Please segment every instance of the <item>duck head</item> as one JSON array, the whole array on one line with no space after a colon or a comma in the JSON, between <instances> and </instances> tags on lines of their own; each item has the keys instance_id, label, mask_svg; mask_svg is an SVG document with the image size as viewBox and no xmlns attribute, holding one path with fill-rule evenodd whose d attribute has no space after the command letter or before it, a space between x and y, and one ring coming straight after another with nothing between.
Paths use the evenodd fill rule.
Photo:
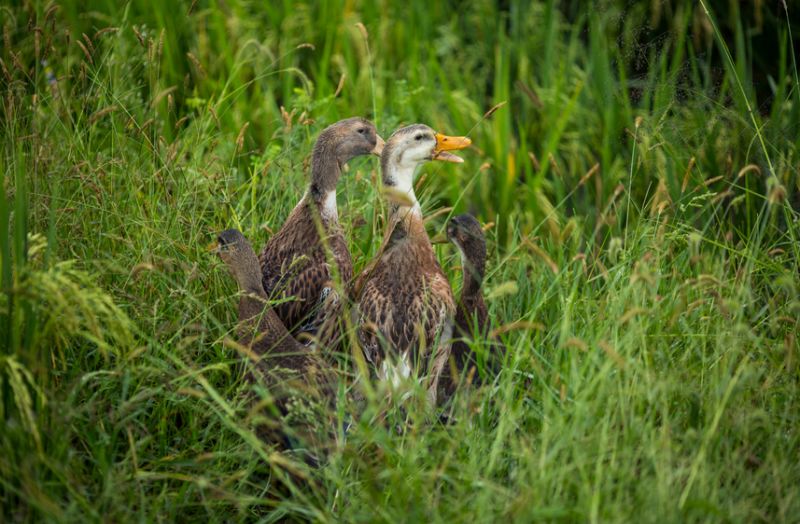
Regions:
<instances>
[{"instance_id":1,"label":"duck head","mask_svg":"<svg viewBox=\"0 0 800 524\"><path fill-rule=\"evenodd\" d=\"M384 140L378 135L374 124L368 120L360 117L354 117L336 122L322 131L314 148L314 158L320 155L333 156L341 166L356 156L371 154L380 156L384 146Z\"/></svg>"},{"instance_id":2,"label":"duck head","mask_svg":"<svg viewBox=\"0 0 800 524\"><path fill-rule=\"evenodd\" d=\"M316 199L323 199L334 191L340 175L342 166L355 157L368 154L381 155L384 145L383 139L378 135L374 124L366 119L358 117L354 117L336 122L322 131L315 144L312 155L311 180L311 194Z\"/></svg>"},{"instance_id":3,"label":"duck head","mask_svg":"<svg viewBox=\"0 0 800 524\"><path fill-rule=\"evenodd\" d=\"M398 192L405 193L415 201L413 190L413 178L417 167L423 163L432 160L460 163L464 160L448 151L463 149L469 146L471 142L470 138L449 136L436 132L424 124L414 124L395 131L386 143L381 156L382 176L384 185L393 188Z\"/></svg>"},{"instance_id":4,"label":"duck head","mask_svg":"<svg viewBox=\"0 0 800 524\"><path fill-rule=\"evenodd\" d=\"M217 254L226 265L236 280L241 290L256 293L264 293L261 281L261 273L258 258L250 244L241 232L235 229L229 229L219 233L217 240Z\"/></svg>"}]
</instances>

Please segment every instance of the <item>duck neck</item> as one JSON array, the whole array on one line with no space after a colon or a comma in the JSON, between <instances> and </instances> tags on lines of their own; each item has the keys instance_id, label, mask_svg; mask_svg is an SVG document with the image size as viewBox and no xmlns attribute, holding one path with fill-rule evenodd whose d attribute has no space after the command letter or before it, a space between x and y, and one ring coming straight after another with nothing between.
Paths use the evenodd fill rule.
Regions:
<instances>
[{"instance_id":1,"label":"duck neck","mask_svg":"<svg viewBox=\"0 0 800 524\"><path fill-rule=\"evenodd\" d=\"M307 194L308 198L314 203L324 221L338 221L338 214L336 202L336 188L341 172L341 165L334 150L329 147L328 141L321 139L316 144L312 155L311 176L311 182Z\"/></svg>"},{"instance_id":2,"label":"duck neck","mask_svg":"<svg viewBox=\"0 0 800 524\"><path fill-rule=\"evenodd\" d=\"M243 260L234 267L234 275L237 281L240 291L250 294L266 297L262 282L262 277L258 260L255 253L250 253L247 260Z\"/></svg>"},{"instance_id":3,"label":"duck neck","mask_svg":"<svg viewBox=\"0 0 800 524\"><path fill-rule=\"evenodd\" d=\"M420 205L416 197L413 185L414 176L418 165L410 165L390 163L389 165L383 166L384 178L384 185L391 188L398 193L398 197L408 201L407 204L392 203L390 209L391 216L396 220L408 217L421 218L422 214Z\"/></svg>"},{"instance_id":4,"label":"duck neck","mask_svg":"<svg viewBox=\"0 0 800 524\"><path fill-rule=\"evenodd\" d=\"M463 277L462 286L462 296L466 297L471 296L480 295L485 267L485 262L481 257L474 258L467 256L464 250L459 248L461 256Z\"/></svg>"}]
</instances>

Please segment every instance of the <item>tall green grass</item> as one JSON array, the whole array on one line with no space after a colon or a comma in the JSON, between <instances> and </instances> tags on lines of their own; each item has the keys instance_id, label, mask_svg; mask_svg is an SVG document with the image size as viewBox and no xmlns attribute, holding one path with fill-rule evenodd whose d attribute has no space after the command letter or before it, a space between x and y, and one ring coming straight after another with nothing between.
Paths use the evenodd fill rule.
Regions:
<instances>
[{"instance_id":1,"label":"tall green grass","mask_svg":"<svg viewBox=\"0 0 800 524\"><path fill-rule=\"evenodd\" d=\"M797 13L758 2L601 2L589 11L582 2L474 2L456 5L428 2L186 2L175 5L134 0L127 3L29 2L0 8L3 37L0 66L3 187L0 193L0 341L0 495L2 520L163 520L476 521L794 521L800 511L798 409L798 133L800 97L796 60ZM259 442L252 433L239 355L228 342L235 320L235 286L207 248L218 230L238 226L258 247L277 229L304 190L306 165L314 138L326 124L349 115L369 115L385 137L401 124L419 121L475 140L462 166L428 165L420 176L419 193L426 214L471 211L489 223L488 304L511 355L501 375L483 390L457 398L452 426L423 423L423 412L411 408L405 433L375 421L380 405L370 405L323 467L314 471ZM358 269L376 252L385 216L374 159L354 160L339 187L340 213ZM457 289L461 272L451 246L437 253ZM443 227L445 213L429 221L431 235Z\"/></svg>"}]
</instances>

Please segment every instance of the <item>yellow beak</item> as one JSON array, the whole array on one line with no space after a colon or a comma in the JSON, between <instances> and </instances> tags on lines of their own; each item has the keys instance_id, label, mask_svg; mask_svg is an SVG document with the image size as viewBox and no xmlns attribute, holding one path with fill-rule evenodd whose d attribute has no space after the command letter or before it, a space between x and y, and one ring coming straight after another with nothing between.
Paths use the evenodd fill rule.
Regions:
<instances>
[{"instance_id":1,"label":"yellow beak","mask_svg":"<svg viewBox=\"0 0 800 524\"><path fill-rule=\"evenodd\" d=\"M472 141L467 137L459 137L449 136L439 133L435 133L436 145L433 154L432 159L450 162L459 163L463 162L463 159L448 152L449 151L463 149L471 145Z\"/></svg>"}]
</instances>

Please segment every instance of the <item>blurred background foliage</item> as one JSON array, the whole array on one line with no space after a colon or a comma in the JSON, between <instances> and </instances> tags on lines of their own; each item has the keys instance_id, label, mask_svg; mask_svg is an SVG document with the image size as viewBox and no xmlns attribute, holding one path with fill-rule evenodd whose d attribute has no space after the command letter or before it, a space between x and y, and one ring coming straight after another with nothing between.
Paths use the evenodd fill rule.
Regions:
<instances>
[{"instance_id":1,"label":"blurred background foliage","mask_svg":"<svg viewBox=\"0 0 800 524\"><path fill-rule=\"evenodd\" d=\"M656 520L792 520L798 509L797 362L800 96L797 61L800 9L795 2L747 0L375 2L369 1L4 1L0 6L0 127L2 134L0 353L0 502L8 519L202 519L252 518L251 507L281 508L271 518L453 520L465 504L479 520L534 519L620 520L647 506ZM235 355L225 343L234 323L232 285L205 248L219 229L239 227L260 247L302 195L312 142L324 125L353 114L373 118L384 138L402 124L421 122L475 141L462 166L426 166L418 181L425 213L471 211L490 227L490 307L499 324L508 322L513 361L488 400L469 405L471 419L446 430L405 435L370 427L336 455L316 487L276 487L281 461L241 433L247 422ZM339 208L358 269L372 256L381 237L384 214L373 159L359 159L340 183ZM456 260L449 248L436 248L454 282ZM440 229L447 214L436 214L429 229Z\"/></svg>"},{"instance_id":2,"label":"blurred background foliage","mask_svg":"<svg viewBox=\"0 0 800 524\"><path fill-rule=\"evenodd\" d=\"M799 23L779 2L714 0L707 2L732 58L727 61L700 2L655 0L642 2L602 1L587 10L582 2L267 2L93 2L89 10L79 3L32 3L20 10L5 9L5 66L10 75L20 75L15 60L40 84L23 89L41 89L53 76L66 104L58 108L77 126L106 108L123 107L153 141L171 144L183 128L213 123L222 135L243 133L240 152L219 151L244 173L251 164L258 168L290 138L289 125L316 119L326 124L344 115L373 116L385 135L400 124L420 120L454 133L470 133L481 155L455 180L441 182L451 203L463 195L463 204L487 219L498 219L503 242L508 231L504 220L513 212L532 229L555 204L594 223L619 184L628 178L634 135L643 147L628 190L641 206L655 195L676 202L721 175L713 187L731 187L726 204L744 195L745 205L724 205L731 223L750 229L761 206L747 195L761 192L772 174L786 187L796 188L797 123L800 113L794 53ZM752 141L758 127L774 164L770 173L762 145ZM735 177L749 163L764 168L761 176ZM507 103L490 118L482 117L496 103ZM30 39L40 40L37 53L31 53ZM206 146L231 149L234 141ZM580 180L598 163L590 182ZM108 77L113 93L99 88ZM477 178L464 195L465 179ZM114 79L129 88L116 92ZM45 33L45 20L58 31Z\"/></svg>"}]
</instances>

